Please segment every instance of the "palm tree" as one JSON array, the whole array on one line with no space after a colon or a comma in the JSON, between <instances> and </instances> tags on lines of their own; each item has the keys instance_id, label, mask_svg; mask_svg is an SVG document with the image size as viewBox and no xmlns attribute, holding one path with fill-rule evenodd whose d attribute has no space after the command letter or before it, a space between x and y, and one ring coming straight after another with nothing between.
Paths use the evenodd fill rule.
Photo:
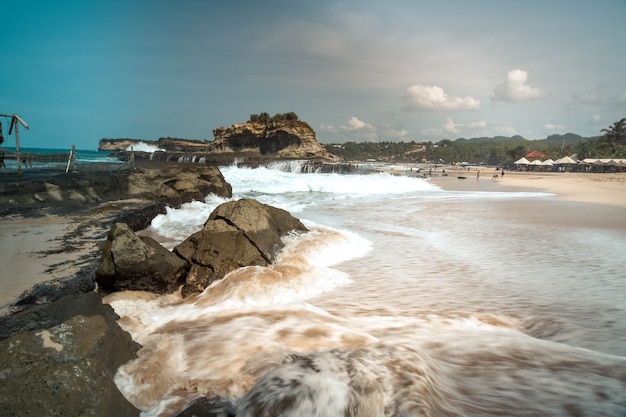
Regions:
<instances>
[{"instance_id":1,"label":"palm tree","mask_svg":"<svg viewBox=\"0 0 626 417\"><path fill-rule=\"evenodd\" d=\"M622 144L626 145L626 118L622 118L620 121L614 122L612 126L608 128L602 129L601 128L601 132L605 132L603 136L605 142L613 154L615 151L619 151Z\"/></svg>"}]
</instances>

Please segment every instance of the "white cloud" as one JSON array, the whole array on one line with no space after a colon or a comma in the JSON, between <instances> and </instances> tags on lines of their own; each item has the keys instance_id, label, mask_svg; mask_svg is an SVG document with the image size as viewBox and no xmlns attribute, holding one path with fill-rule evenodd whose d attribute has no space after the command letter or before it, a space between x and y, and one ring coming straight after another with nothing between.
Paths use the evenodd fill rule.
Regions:
<instances>
[{"instance_id":1,"label":"white cloud","mask_svg":"<svg viewBox=\"0 0 626 417\"><path fill-rule=\"evenodd\" d=\"M461 131L457 128L463 125L453 123L452 117L447 117L446 119L446 123L444 124L443 131L447 133L453 133L457 134Z\"/></svg>"},{"instance_id":2,"label":"white cloud","mask_svg":"<svg viewBox=\"0 0 626 417\"><path fill-rule=\"evenodd\" d=\"M348 121L348 125L347 129L352 130L357 130L362 129L366 127L366 123L353 116Z\"/></svg>"},{"instance_id":3,"label":"white cloud","mask_svg":"<svg viewBox=\"0 0 626 417\"><path fill-rule=\"evenodd\" d=\"M480 108L480 101L470 96L462 97L449 96L441 87L435 86L413 85L408 88L403 98L406 103L408 108L412 109L435 110L472 110Z\"/></svg>"},{"instance_id":4,"label":"white cloud","mask_svg":"<svg viewBox=\"0 0 626 417\"><path fill-rule=\"evenodd\" d=\"M545 130L551 133L559 132L563 132L565 128L564 126L556 124L555 124L548 123L544 125Z\"/></svg>"},{"instance_id":5,"label":"white cloud","mask_svg":"<svg viewBox=\"0 0 626 417\"><path fill-rule=\"evenodd\" d=\"M517 102L540 98L547 96L547 91L526 85L528 78L528 72L518 69L508 71L506 80L495 87L493 99L497 102L503 103L508 102Z\"/></svg>"},{"instance_id":6,"label":"white cloud","mask_svg":"<svg viewBox=\"0 0 626 417\"><path fill-rule=\"evenodd\" d=\"M591 122L594 124L598 124L602 122L603 122L603 118L601 115L597 114L593 114L591 117Z\"/></svg>"},{"instance_id":7,"label":"white cloud","mask_svg":"<svg viewBox=\"0 0 626 417\"><path fill-rule=\"evenodd\" d=\"M487 122L483 120L484 121L480 121L469 123L467 126L472 129L481 129L487 127Z\"/></svg>"}]
</instances>

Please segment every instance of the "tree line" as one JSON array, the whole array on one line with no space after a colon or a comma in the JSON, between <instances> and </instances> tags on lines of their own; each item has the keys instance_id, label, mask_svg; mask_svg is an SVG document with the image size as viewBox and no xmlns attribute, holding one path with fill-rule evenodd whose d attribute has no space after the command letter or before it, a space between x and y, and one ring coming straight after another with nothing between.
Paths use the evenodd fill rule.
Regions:
<instances>
[{"instance_id":1,"label":"tree line","mask_svg":"<svg viewBox=\"0 0 626 417\"><path fill-rule=\"evenodd\" d=\"M248 123L253 123L268 124L277 122L290 121L298 121L299 119L295 112L278 113L271 117L267 112L263 112L258 114L251 114Z\"/></svg>"},{"instance_id":2,"label":"tree line","mask_svg":"<svg viewBox=\"0 0 626 417\"><path fill-rule=\"evenodd\" d=\"M579 159L592 158L626 158L626 118L622 118L607 128L600 131L605 133L600 136L585 138L574 134L552 135L542 140L528 140L520 136L507 137L463 139L451 140L445 139L438 142L391 142L391 141L333 144L324 145L328 151L347 160L360 160L373 159L390 162L410 162L455 163L468 162L472 164L501 165L510 166L517 160L535 151L542 155L540 159L558 159L566 155L576 154Z\"/></svg>"}]
</instances>

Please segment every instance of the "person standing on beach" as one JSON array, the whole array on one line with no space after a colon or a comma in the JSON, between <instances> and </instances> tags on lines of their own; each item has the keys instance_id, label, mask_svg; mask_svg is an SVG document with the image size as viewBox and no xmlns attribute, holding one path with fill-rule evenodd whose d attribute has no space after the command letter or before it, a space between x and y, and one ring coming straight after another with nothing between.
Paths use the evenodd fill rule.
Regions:
<instances>
[{"instance_id":1,"label":"person standing on beach","mask_svg":"<svg viewBox=\"0 0 626 417\"><path fill-rule=\"evenodd\" d=\"M501 178L505 177L504 176L504 168L502 168L501 173Z\"/></svg>"},{"instance_id":2,"label":"person standing on beach","mask_svg":"<svg viewBox=\"0 0 626 417\"><path fill-rule=\"evenodd\" d=\"M477 170L477 172L476 179L479 180L480 174L480 170Z\"/></svg>"}]
</instances>

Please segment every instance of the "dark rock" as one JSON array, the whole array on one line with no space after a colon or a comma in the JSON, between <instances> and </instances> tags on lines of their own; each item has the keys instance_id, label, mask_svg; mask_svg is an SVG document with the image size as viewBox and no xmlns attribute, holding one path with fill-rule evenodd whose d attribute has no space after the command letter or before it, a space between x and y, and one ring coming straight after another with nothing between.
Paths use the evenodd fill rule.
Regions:
<instances>
[{"instance_id":1,"label":"dark rock","mask_svg":"<svg viewBox=\"0 0 626 417\"><path fill-rule=\"evenodd\" d=\"M13 214L23 215L30 211L45 208L56 213L65 213L81 211L98 205L104 202L139 198L176 207L185 202L203 199L209 192L224 197L232 197L232 187L225 181L218 167L200 164L180 164L172 162L161 162L145 160L137 160L134 170L123 164L96 164L81 167L80 171L67 173L57 168L25 170L21 176L6 175L0 176L0 215Z\"/></svg>"},{"instance_id":2,"label":"dark rock","mask_svg":"<svg viewBox=\"0 0 626 417\"><path fill-rule=\"evenodd\" d=\"M227 399L216 397L215 398L201 397L195 401L182 411L175 415L175 417L229 417L234 416L233 412L234 408L233 403Z\"/></svg>"},{"instance_id":3,"label":"dark rock","mask_svg":"<svg viewBox=\"0 0 626 417\"><path fill-rule=\"evenodd\" d=\"M267 265L273 261L277 252L284 246L280 237L292 231L307 231L306 227L297 219L291 216L287 211L263 204L253 199L243 199L236 201L228 202L218 206L209 217L202 230L192 235L174 249L174 252L191 264L182 292L183 296L203 291L211 282L223 278L227 273L240 267L256 265Z\"/></svg>"},{"instance_id":4,"label":"dark rock","mask_svg":"<svg viewBox=\"0 0 626 417\"><path fill-rule=\"evenodd\" d=\"M208 221L202 230L195 233L175 248L174 252L187 261L191 267L182 291L184 297L193 293L202 291L212 282L222 278L229 272L241 267L255 265L266 265L268 262L250 240L246 237L244 232L221 220Z\"/></svg>"},{"instance_id":5,"label":"dark rock","mask_svg":"<svg viewBox=\"0 0 626 417\"><path fill-rule=\"evenodd\" d=\"M100 296L95 292L91 291L84 294L76 295L67 295L57 301L46 304L32 305L23 311L11 315L0 317L0 340L5 339L23 331L28 331L42 329L58 325L74 316L79 315L87 317L95 315L100 315L106 318L106 319L112 326L119 317L110 306L106 304L102 304Z\"/></svg>"},{"instance_id":6,"label":"dark rock","mask_svg":"<svg viewBox=\"0 0 626 417\"><path fill-rule=\"evenodd\" d=\"M125 223L116 223L110 231L107 238L96 274L96 280L103 289L112 291L129 290L143 290L158 293L166 293L175 291L181 283L181 279L187 268L186 262L162 246L152 238L137 236Z\"/></svg>"},{"instance_id":7,"label":"dark rock","mask_svg":"<svg viewBox=\"0 0 626 417\"><path fill-rule=\"evenodd\" d=\"M308 230L300 221L285 210L264 204L252 199L242 199L235 201L227 202L217 207L210 215L207 224L214 220L222 220L244 232L246 236L268 262L272 262L277 251L283 247L281 237L292 231L299 231L304 232Z\"/></svg>"},{"instance_id":8,"label":"dark rock","mask_svg":"<svg viewBox=\"0 0 626 417\"><path fill-rule=\"evenodd\" d=\"M136 357L137 346L133 343L129 334L121 330L112 318L114 314L109 306L102 306L96 293L92 293L44 306L37 306L19 314L22 325L29 330L0 341L0 365L2 382L0 386L0 407L2 416L27 416L36 415L59 416L81 415L118 416L136 416L140 413L122 395L113 382L114 375L119 366ZM79 314L47 329L48 324L75 313Z\"/></svg>"}]
</instances>

